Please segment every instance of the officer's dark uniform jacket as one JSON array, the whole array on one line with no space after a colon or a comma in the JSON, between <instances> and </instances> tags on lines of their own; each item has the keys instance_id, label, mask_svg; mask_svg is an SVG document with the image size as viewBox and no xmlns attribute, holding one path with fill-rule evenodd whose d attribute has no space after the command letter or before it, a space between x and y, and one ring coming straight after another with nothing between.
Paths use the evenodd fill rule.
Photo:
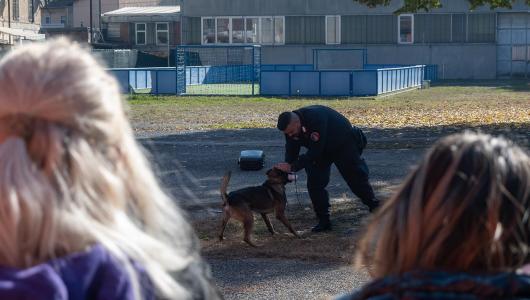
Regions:
<instances>
[{"instance_id":1,"label":"officer's dark uniform jacket","mask_svg":"<svg viewBox=\"0 0 530 300\"><path fill-rule=\"evenodd\" d=\"M332 161L337 151L347 143L353 143L359 148L359 155L366 144L366 139L361 130L356 127L352 126L348 119L339 113L327 107L316 105L302 108L294 111L300 118L302 127L302 133L297 141L286 135L286 146L285 161L291 164L294 172L305 168L308 164L315 163L322 161ZM308 148L308 150L305 154L299 155L301 146Z\"/></svg>"}]
</instances>

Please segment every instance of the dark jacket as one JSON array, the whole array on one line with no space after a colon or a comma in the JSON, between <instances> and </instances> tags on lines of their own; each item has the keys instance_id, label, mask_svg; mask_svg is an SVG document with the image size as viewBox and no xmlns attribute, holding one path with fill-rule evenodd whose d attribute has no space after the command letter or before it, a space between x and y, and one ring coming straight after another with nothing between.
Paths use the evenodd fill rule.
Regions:
<instances>
[{"instance_id":1,"label":"dark jacket","mask_svg":"<svg viewBox=\"0 0 530 300\"><path fill-rule=\"evenodd\" d=\"M371 282L358 291L336 298L338 300L358 300L371 299L375 300L406 299L436 299L440 300L481 299L530 299L530 276L507 272L503 273L476 275L464 273L430 272L421 272L417 271L407 273L401 276L391 276Z\"/></svg>"},{"instance_id":2,"label":"dark jacket","mask_svg":"<svg viewBox=\"0 0 530 300\"><path fill-rule=\"evenodd\" d=\"M319 105L314 105L301 108L294 111L300 118L302 129L302 133L298 140L293 139L285 134L286 146L285 161L291 164L293 171L297 171L306 167L308 164L318 162L322 160L333 161L334 155L347 143L353 143L361 152L367 142L361 130L356 127L352 126L348 119L338 112L328 107ZM300 149L303 146L309 150L304 154L299 155Z\"/></svg>"}]
</instances>

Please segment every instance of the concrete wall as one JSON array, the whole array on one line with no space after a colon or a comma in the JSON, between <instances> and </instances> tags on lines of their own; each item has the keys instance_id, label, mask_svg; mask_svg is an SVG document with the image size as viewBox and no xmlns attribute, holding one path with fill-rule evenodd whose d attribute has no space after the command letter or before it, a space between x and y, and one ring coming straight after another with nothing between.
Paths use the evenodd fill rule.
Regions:
<instances>
[{"instance_id":1,"label":"concrete wall","mask_svg":"<svg viewBox=\"0 0 530 300\"><path fill-rule=\"evenodd\" d=\"M387 14L392 13L402 6L404 0L393 0L389 6L381 6L373 9L352 0L246 0L183 0L182 9L183 15L188 16L236 16L241 15L245 16L264 15L299 15L354 14ZM432 10L433 13L450 12L469 12L469 2L465 0L442 0L443 8ZM518 0L513 6L512 11L529 11L529 6L525 5L523 0ZM474 12L492 12L488 7L478 7ZM496 11L506 11L506 9L500 9Z\"/></svg>"},{"instance_id":2,"label":"concrete wall","mask_svg":"<svg viewBox=\"0 0 530 300\"><path fill-rule=\"evenodd\" d=\"M442 44L440 45L367 45L368 59L368 64L435 64L439 66L439 78L444 79L494 79L496 76L496 44ZM311 46L262 46L262 64L309 64L313 63L313 49L318 48L332 48L328 46L319 47ZM363 48L363 45L343 45L335 47L340 48ZM343 55L351 55L351 53L345 51ZM335 53L336 59L341 59Z\"/></svg>"}]
</instances>

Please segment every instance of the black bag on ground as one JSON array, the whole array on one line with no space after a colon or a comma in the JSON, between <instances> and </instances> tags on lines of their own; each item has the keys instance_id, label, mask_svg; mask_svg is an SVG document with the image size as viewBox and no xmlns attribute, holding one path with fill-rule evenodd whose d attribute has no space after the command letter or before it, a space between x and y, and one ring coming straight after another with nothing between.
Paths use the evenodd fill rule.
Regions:
<instances>
[{"instance_id":1,"label":"black bag on ground","mask_svg":"<svg viewBox=\"0 0 530 300\"><path fill-rule=\"evenodd\" d=\"M261 150L244 150L243 152L242 150L238 161L241 170L259 170L263 168L264 166L265 153Z\"/></svg>"}]
</instances>

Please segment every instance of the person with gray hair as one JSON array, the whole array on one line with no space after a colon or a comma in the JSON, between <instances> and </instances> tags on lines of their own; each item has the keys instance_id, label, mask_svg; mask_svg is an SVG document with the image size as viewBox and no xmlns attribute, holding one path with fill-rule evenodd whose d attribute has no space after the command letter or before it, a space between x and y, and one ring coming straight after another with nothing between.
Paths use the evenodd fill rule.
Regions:
<instances>
[{"instance_id":1,"label":"person with gray hair","mask_svg":"<svg viewBox=\"0 0 530 300\"><path fill-rule=\"evenodd\" d=\"M0 299L155 299L217 299L221 297L211 280L208 267L199 256L197 240L190 226L170 197L162 190L148 162L136 140L123 108L123 104L116 80L105 71L88 52L64 39L49 42L26 45L12 51L0 60L0 188Z\"/></svg>"}]
</instances>

